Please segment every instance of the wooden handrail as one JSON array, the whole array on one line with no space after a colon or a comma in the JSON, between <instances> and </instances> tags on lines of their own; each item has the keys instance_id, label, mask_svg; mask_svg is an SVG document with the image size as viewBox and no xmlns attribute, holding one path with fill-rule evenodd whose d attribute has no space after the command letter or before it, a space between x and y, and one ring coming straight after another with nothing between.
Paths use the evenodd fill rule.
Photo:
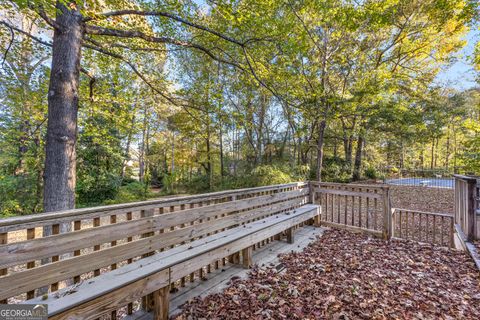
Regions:
<instances>
[{"instance_id":1,"label":"wooden handrail","mask_svg":"<svg viewBox=\"0 0 480 320\"><path fill-rule=\"evenodd\" d=\"M409 212L421 214L427 215L444 216L442 217L454 218L453 214L443 213L439 213L429 212L417 210L412 209L396 208L392 208L392 214L394 214L396 210L397 211L407 211Z\"/></svg>"},{"instance_id":2,"label":"wooden handrail","mask_svg":"<svg viewBox=\"0 0 480 320\"><path fill-rule=\"evenodd\" d=\"M54 223L70 222L87 218L94 216L102 216L111 214L113 211L115 214L126 213L132 211L148 210L153 208L185 204L188 204L197 200L209 199L212 200L219 198L241 194L276 190L291 187L302 187L307 186L307 182L295 182L292 183L241 189L222 191L195 195L174 197L152 200L103 206L67 210L29 215L25 216L13 217L0 220L0 233L8 232L27 228L27 227L48 225Z\"/></svg>"}]
</instances>

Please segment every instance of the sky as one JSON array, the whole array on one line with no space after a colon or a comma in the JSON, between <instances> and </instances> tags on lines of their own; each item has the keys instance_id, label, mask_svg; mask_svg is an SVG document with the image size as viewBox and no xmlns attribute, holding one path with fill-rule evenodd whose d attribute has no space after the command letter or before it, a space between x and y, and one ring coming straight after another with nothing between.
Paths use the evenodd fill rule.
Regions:
<instances>
[{"instance_id":1,"label":"sky","mask_svg":"<svg viewBox=\"0 0 480 320\"><path fill-rule=\"evenodd\" d=\"M473 54L475 45L480 39L480 32L478 28L474 28L466 35L467 45L458 53L458 61L443 70L437 77L437 81L441 83L448 84L459 90L463 90L478 86L478 83L475 82L475 73L473 69L473 65L467 59Z\"/></svg>"}]
</instances>

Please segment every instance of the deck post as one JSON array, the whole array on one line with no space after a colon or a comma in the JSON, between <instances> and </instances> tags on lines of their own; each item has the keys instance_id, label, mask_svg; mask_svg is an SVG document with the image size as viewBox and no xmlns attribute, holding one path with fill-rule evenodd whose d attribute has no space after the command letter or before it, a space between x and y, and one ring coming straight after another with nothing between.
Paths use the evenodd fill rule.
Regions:
<instances>
[{"instance_id":1,"label":"deck post","mask_svg":"<svg viewBox=\"0 0 480 320\"><path fill-rule=\"evenodd\" d=\"M291 227L287 229L286 232L287 237L287 241L289 244L293 244L294 242L294 227Z\"/></svg>"},{"instance_id":2,"label":"deck post","mask_svg":"<svg viewBox=\"0 0 480 320\"><path fill-rule=\"evenodd\" d=\"M253 264L252 255L252 246L250 246L242 250L242 258L243 266L245 269L249 269Z\"/></svg>"},{"instance_id":3,"label":"deck post","mask_svg":"<svg viewBox=\"0 0 480 320\"><path fill-rule=\"evenodd\" d=\"M309 199L308 203L309 203L313 204L315 200L314 197L314 189L313 189L314 187L311 181L308 181L308 187L309 191L308 196L309 194Z\"/></svg>"},{"instance_id":4,"label":"deck post","mask_svg":"<svg viewBox=\"0 0 480 320\"><path fill-rule=\"evenodd\" d=\"M392 236L392 214L390 206L390 202L389 187L385 186L384 188L383 186L383 195L382 199L383 205L383 220L384 226L383 235L385 240L390 240Z\"/></svg>"},{"instance_id":5,"label":"deck post","mask_svg":"<svg viewBox=\"0 0 480 320\"><path fill-rule=\"evenodd\" d=\"M154 292L153 293L154 306L153 307L154 320L167 320L169 317L169 309L170 291L170 287L166 286Z\"/></svg>"},{"instance_id":6,"label":"deck post","mask_svg":"<svg viewBox=\"0 0 480 320\"><path fill-rule=\"evenodd\" d=\"M472 176L454 175L455 181L455 223L460 225L468 241L471 242L480 237L480 234L477 234L477 225L476 219L478 207L477 199L478 195L478 190L477 181L478 177Z\"/></svg>"},{"instance_id":7,"label":"deck post","mask_svg":"<svg viewBox=\"0 0 480 320\"><path fill-rule=\"evenodd\" d=\"M466 231L468 241L473 242L476 238L475 234L476 232L476 205L476 190L477 186L476 179L468 179L467 204L468 210L467 214L468 228Z\"/></svg>"}]
</instances>

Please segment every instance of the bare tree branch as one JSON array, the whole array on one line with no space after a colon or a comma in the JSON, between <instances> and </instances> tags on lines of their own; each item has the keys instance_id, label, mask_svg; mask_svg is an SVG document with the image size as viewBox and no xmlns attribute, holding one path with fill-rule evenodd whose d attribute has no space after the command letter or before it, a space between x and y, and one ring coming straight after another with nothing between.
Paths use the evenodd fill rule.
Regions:
<instances>
[{"instance_id":1,"label":"bare tree branch","mask_svg":"<svg viewBox=\"0 0 480 320\"><path fill-rule=\"evenodd\" d=\"M55 29L60 30L61 28L61 26L53 19L48 16L45 11L43 7L44 6L39 6L37 12L40 17L49 25ZM35 7L34 6L30 6L31 9L35 11Z\"/></svg>"},{"instance_id":2,"label":"bare tree branch","mask_svg":"<svg viewBox=\"0 0 480 320\"><path fill-rule=\"evenodd\" d=\"M236 44L242 47L246 44L245 43L237 40L205 26L194 23L176 15L170 13L159 11L151 11L129 10L121 10L119 11L115 11L104 13L99 14L94 17L87 17L83 20L86 21L105 19L109 17L127 15L153 16L159 16L167 18L181 23L197 29L205 31L214 35L229 42Z\"/></svg>"},{"instance_id":3,"label":"bare tree branch","mask_svg":"<svg viewBox=\"0 0 480 320\"><path fill-rule=\"evenodd\" d=\"M8 54L15 39L15 35L13 29L11 27L7 26L9 28L11 35L11 39L8 46L7 47L4 53L4 56L2 62L2 67L3 67L6 60Z\"/></svg>"},{"instance_id":4,"label":"bare tree branch","mask_svg":"<svg viewBox=\"0 0 480 320\"><path fill-rule=\"evenodd\" d=\"M198 110L203 112L207 112L200 108L187 104L183 104L179 101L174 98L167 95L153 85L138 69L133 63L121 55L107 50L101 47L93 46L95 45L84 44L83 47L90 49L117 59L123 62L128 65L135 74L154 92L158 94L173 105L178 106L184 108L190 108Z\"/></svg>"},{"instance_id":5,"label":"bare tree branch","mask_svg":"<svg viewBox=\"0 0 480 320\"><path fill-rule=\"evenodd\" d=\"M12 30L16 31L29 37L39 43L49 47L52 47L52 44L41 39L12 25L6 22L7 21L0 20L0 25L3 25Z\"/></svg>"},{"instance_id":6,"label":"bare tree branch","mask_svg":"<svg viewBox=\"0 0 480 320\"><path fill-rule=\"evenodd\" d=\"M134 30L123 30L117 29L107 28L96 26L92 26L86 25L86 33L96 35L100 35L116 37L125 38L137 38L153 43L162 43L185 47L189 48L193 48L201 51L208 55L212 59L235 67L239 69L244 70L244 68L236 62L228 61L222 58L218 57L214 54L208 49L198 44L178 40L173 38L167 37L159 37L148 35L142 32Z\"/></svg>"}]
</instances>

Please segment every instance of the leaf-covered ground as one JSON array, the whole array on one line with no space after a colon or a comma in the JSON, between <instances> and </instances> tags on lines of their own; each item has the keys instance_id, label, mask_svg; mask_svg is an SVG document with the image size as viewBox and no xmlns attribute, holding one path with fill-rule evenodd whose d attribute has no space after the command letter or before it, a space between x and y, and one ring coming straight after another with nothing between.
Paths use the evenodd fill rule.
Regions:
<instances>
[{"instance_id":1,"label":"leaf-covered ground","mask_svg":"<svg viewBox=\"0 0 480 320\"><path fill-rule=\"evenodd\" d=\"M406 209L410 209L422 211L442 213L454 213L454 194L453 189L424 187L404 186L390 186L392 207Z\"/></svg>"},{"instance_id":2,"label":"leaf-covered ground","mask_svg":"<svg viewBox=\"0 0 480 320\"><path fill-rule=\"evenodd\" d=\"M281 257L281 261L287 269L279 272L273 267L257 267L252 270L250 277L246 280L232 279L231 286L222 293L211 295L203 299L197 298L184 306L184 311L175 319L480 319L480 277L471 260L465 253L406 241L395 241L389 244L384 241L363 235L337 230L327 230L324 235L300 253L291 253Z\"/></svg>"}]
</instances>

